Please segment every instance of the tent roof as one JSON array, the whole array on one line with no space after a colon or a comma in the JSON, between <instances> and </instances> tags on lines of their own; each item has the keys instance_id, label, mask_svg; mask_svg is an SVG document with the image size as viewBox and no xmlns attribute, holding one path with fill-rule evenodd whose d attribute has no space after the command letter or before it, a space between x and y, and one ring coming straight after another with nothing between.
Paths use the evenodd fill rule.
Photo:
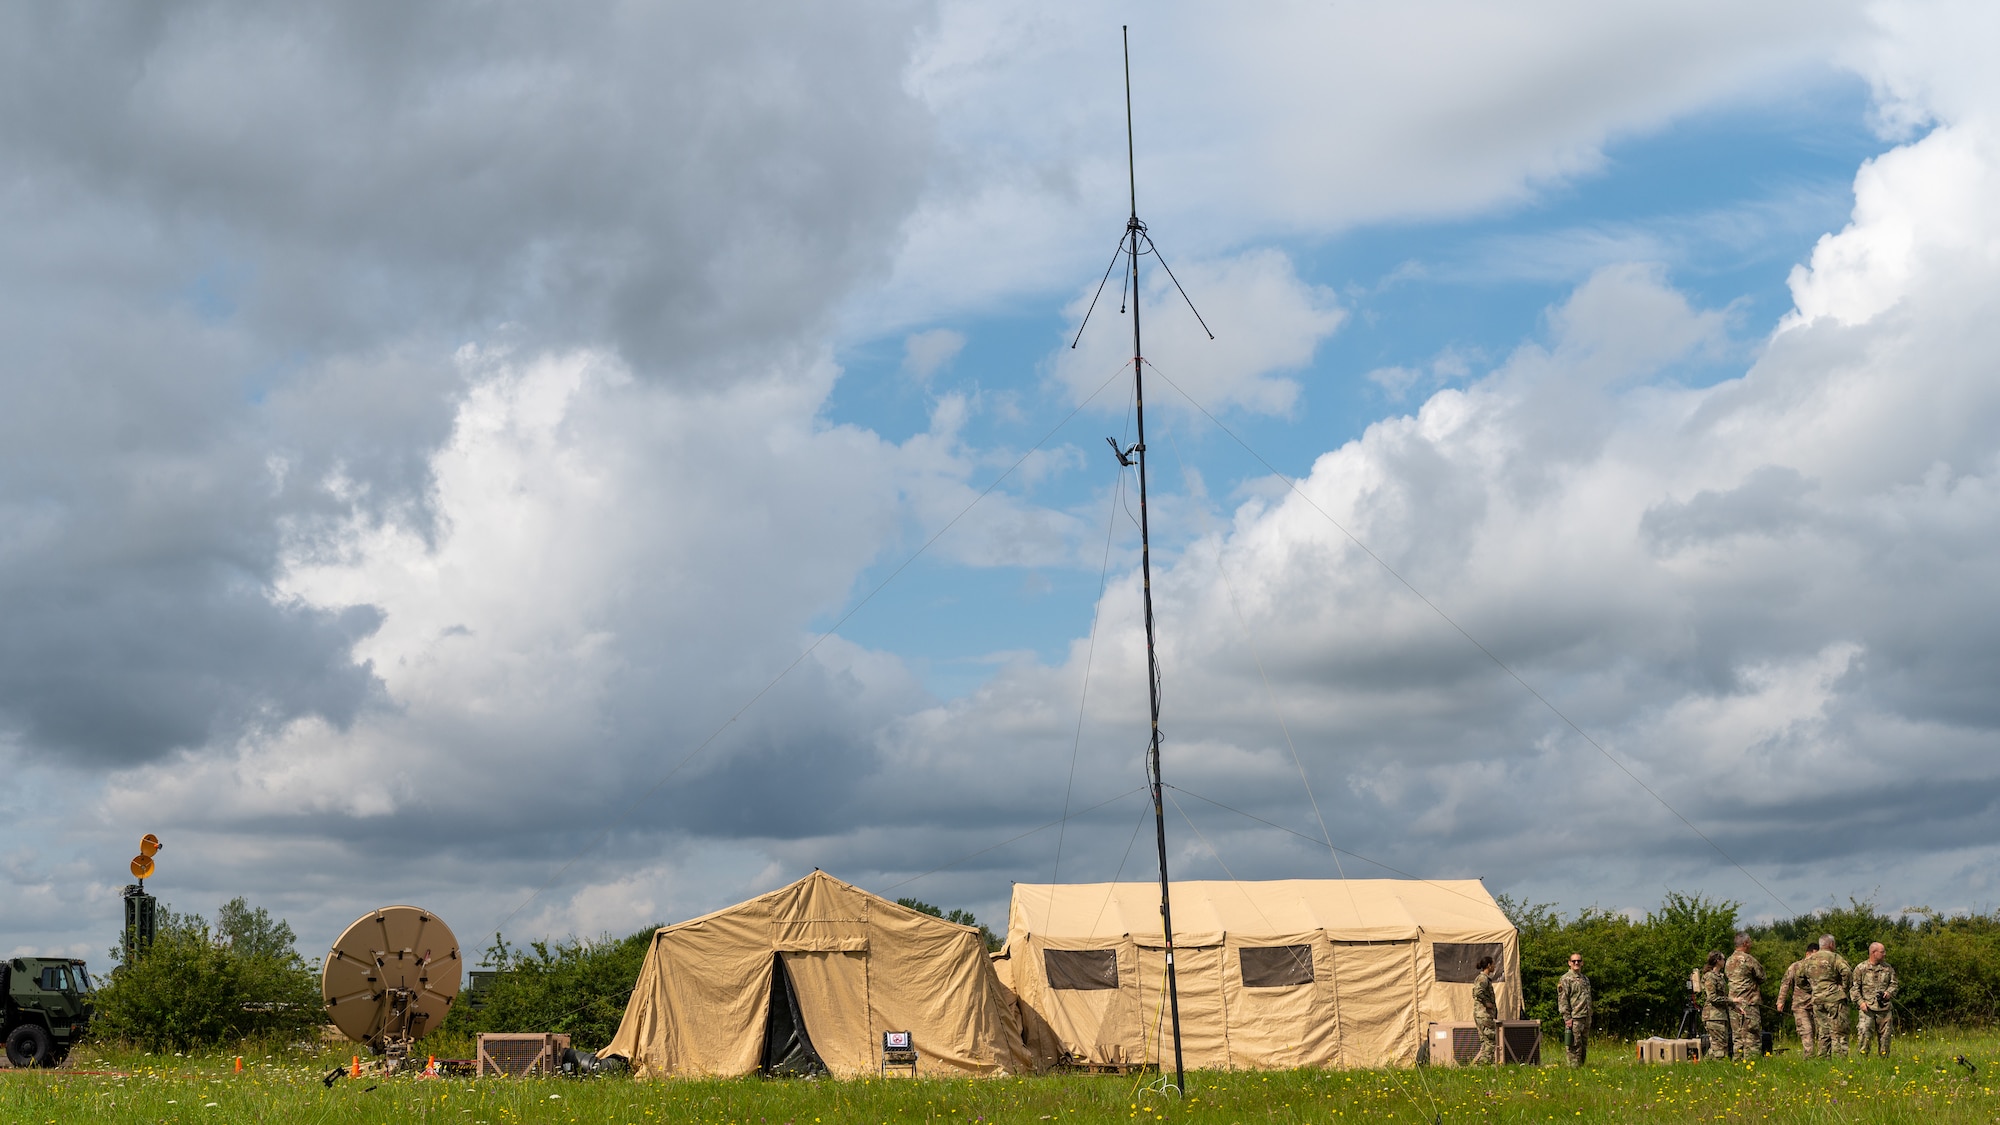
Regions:
<instances>
[{"instance_id":1,"label":"tent roof","mask_svg":"<svg viewBox=\"0 0 2000 1125\"><path fill-rule=\"evenodd\" d=\"M1507 932L1514 928L1482 883L1476 880L1294 880L1262 881L1175 881L1170 888L1177 943L1229 933L1296 934L1324 930L1331 936L1363 940ZM1061 940L1099 940L1131 935L1137 939L1160 933L1159 888L1155 882L1079 884L1015 884L1010 916L1010 932Z\"/></svg>"},{"instance_id":2,"label":"tent roof","mask_svg":"<svg viewBox=\"0 0 2000 1125\"><path fill-rule=\"evenodd\" d=\"M847 920L851 913L863 917L878 915L924 926L931 926L977 934L977 927L964 925L901 905L816 869L798 880L752 898L696 917L662 926L655 931L655 937L732 916L755 913L790 920Z\"/></svg>"}]
</instances>

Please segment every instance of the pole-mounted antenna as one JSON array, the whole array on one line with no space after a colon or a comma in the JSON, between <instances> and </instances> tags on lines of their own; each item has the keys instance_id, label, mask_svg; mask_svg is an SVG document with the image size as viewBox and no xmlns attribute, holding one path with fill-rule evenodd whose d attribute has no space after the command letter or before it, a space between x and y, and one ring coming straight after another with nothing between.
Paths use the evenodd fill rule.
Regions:
<instances>
[{"instance_id":1,"label":"pole-mounted antenna","mask_svg":"<svg viewBox=\"0 0 2000 1125\"><path fill-rule=\"evenodd\" d=\"M1128 132L1128 176L1130 212L1126 234L1121 239L1079 326L1071 345L1072 351L1076 348L1112 271L1117 266L1120 256L1130 255L1131 269L1126 288L1135 306L1138 298L1136 261L1141 252L1154 256L1210 340L1215 338L1179 281L1151 240L1146 227L1136 216L1136 166L1134 154L1133 122L1129 58L1129 27L1120 27L1124 37L1125 91ZM1138 247L1143 240L1145 249L1141 251ZM1135 338L1137 326L1135 313Z\"/></svg>"},{"instance_id":2,"label":"pole-mounted antenna","mask_svg":"<svg viewBox=\"0 0 2000 1125\"><path fill-rule=\"evenodd\" d=\"M1143 387L1144 358L1139 309L1139 260L1143 254L1153 254L1210 339L1215 338L1153 244L1145 224L1138 217L1136 203L1136 166L1130 72L1129 27L1121 27L1124 39L1124 67L1130 211L1126 228L1071 344L1074 350L1111 274L1123 256L1128 270L1122 282L1131 305L1136 444L1124 448L1116 439L1106 438L1121 465L1137 469L1142 576L1148 676L1150 731L1145 763L1155 816L1166 985L1171 1015L1176 1090L1185 1092L1184 1066L1173 937L1161 767L1161 686L1151 581L1149 511Z\"/></svg>"},{"instance_id":3,"label":"pole-mounted antenna","mask_svg":"<svg viewBox=\"0 0 2000 1125\"><path fill-rule=\"evenodd\" d=\"M1161 765L1161 682L1156 645L1156 625L1151 584L1148 484L1143 396L1143 349L1140 318L1138 265L1144 241L1149 248L1145 224L1138 218L1136 206L1136 169L1129 56L1129 27L1121 29L1124 36L1124 61L1128 138L1128 179L1131 207L1125 238L1132 323L1135 421L1137 442L1122 451L1115 440L1111 444L1122 465L1137 465L1141 554L1150 716L1150 729L1146 766L1155 816L1166 987L1171 1015L1176 1091L1185 1091L1184 1066L1177 985L1164 816Z\"/></svg>"}]
</instances>

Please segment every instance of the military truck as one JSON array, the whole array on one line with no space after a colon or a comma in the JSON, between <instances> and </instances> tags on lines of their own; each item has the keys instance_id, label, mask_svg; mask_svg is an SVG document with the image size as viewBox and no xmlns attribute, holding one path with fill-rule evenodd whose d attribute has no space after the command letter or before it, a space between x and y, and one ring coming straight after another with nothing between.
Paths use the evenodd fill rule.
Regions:
<instances>
[{"instance_id":1,"label":"military truck","mask_svg":"<svg viewBox=\"0 0 2000 1125\"><path fill-rule=\"evenodd\" d=\"M7 1060L15 1067L52 1066L59 1064L85 1032L95 1009L91 999L94 988L83 960L68 958L16 957L0 963L0 1035L4 1035Z\"/></svg>"}]
</instances>

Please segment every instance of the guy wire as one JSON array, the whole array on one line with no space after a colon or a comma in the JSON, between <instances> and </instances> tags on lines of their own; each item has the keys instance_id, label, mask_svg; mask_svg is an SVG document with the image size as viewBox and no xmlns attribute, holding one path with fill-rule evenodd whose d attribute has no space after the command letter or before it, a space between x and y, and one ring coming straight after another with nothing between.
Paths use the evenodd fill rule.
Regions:
<instances>
[{"instance_id":1,"label":"guy wire","mask_svg":"<svg viewBox=\"0 0 2000 1125\"><path fill-rule=\"evenodd\" d=\"M1134 846L1138 835L1150 817L1150 808L1143 809L1124 854L1121 857L1121 861L1112 878L1107 884L1107 892L1088 932L1094 934L1104 912L1108 907L1110 899L1114 895L1118 880Z\"/></svg>"},{"instance_id":2,"label":"guy wire","mask_svg":"<svg viewBox=\"0 0 2000 1125\"><path fill-rule=\"evenodd\" d=\"M1063 817L1067 816L1072 793L1076 766L1080 753L1080 739L1086 715L1088 693L1094 661L1094 650L1108 571L1108 561L1119 500L1123 493L1124 475L1121 466L1113 492L1111 508L1107 515L1107 532L1100 572L1100 587L1094 606L1076 725L1063 805ZM1059 831L1051 880L1052 885L1059 882L1060 864L1066 832L1066 823ZM1128 423L1130 415L1130 402L1128 398ZM1053 895L1050 901L1051 911L1053 907ZM1049 921L1045 914L1045 927Z\"/></svg>"},{"instance_id":3,"label":"guy wire","mask_svg":"<svg viewBox=\"0 0 2000 1125\"><path fill-rule=\"evenodd\" d=\"M604 829L502 919L495 929L496 933L558 880L575 864L601 844L649 798L706 749L882 591L1066 425L1132 364L1126 359L1091 395L1085 398L967 504L828 628L817 636L799 655L656 781L609 822Z\"/></svg>"},{"instance_id":4,"label":"guy wire","mask_svg":"<svg viewBox=\"0 0 2000 1125\"><path fill-rule=\"evenodd\" d=\"M1224 432L1313 509L1353 543L1587 743L1622 772L1744 876L1788 912L1792 912L1788 904L1663 797L1511 667L1488 648L1336 518L1311 498L1289 475L1281 472L1256 450L1149 360L1144 362L1203 416Z\"/></svg>"},{"instance_id":5,"label":"guy wire","mask_svg":"<svg viewBox=\"0 0 2000 1125\"><path fill-rule=\"evenodd\" d=\"M1464 894L1436 881L1415 875L1348 849L1328 845L1330 849L1347 855L1409 880L1425 884L1482 906L1491 906L1489 901ZM1170 785L1166 788L1185 793L1196 799L1315 844L1322 844L1319 839L1180 786Z\"/></svg>"},{"instance_id":6,"label":"guy wire","mask_svg":"<svg viewBox=\"0 0 2000 1125\"><path fill-rule=\"evenodd\" d=\"M1232 610L1245 637L1246 643L1265 688L1268 706L1284 737L1311 805L1339 877L1346 887L1351 906L1360 918L1360 910L1351 885L1347 885L1338 850L1332 847L1330 834L1293 739L1279 707L1275 691L1264 666L1254 637L1242 612L1231 580L1222 559L1221 542L1217 542L1216 565ZM1192 475L1180 453L1174 431L1170 428L1167 432L1170 447L1182 472L1184 481L1192 489ZM1197 508L1205 525L1210 523L1211 518L1206 506L1198 504Z\"/></svg>"},{"instance_id":7,"label":"guy wire","mask_svg":"<svg viewBox=\"0 0 2000 1125\"><path fill-rule=\"evenodd\" d=\"M885 887L884 892L896 889L948 869L968 860L1013 843L1057 825L1068 819L1076 819L1096 810L1135 794L1145 792L1147 787L1141 786L1128 790L1061 819L1048 822L986 847L960 856L944 864Z\"/></svg>"},{"instance_id":8,"label":"guy wire","mask_svg":"<svg viewBox=\"0 0 2000 1125\"><path fill-rule=\"evenodd\" d=\"M1241 896L1246 900L1259 915L1269 932L1278 932L1277 927L1265 913L1256 899L1244 889L1242 881L1234 874L1211 841L1205 836L1173 795L1172 786L1165 786L1167 798L1202 845L1206 848Z\"/></svg>"},{"instance_id":9,"label":"guy wire","mask_svg":"<svg viewBox=\"0 0 2000 1125\"><path fill-rule=\"evenodd\" d=\"M1253 897L1243 890L1243 885L1220 855L1219 851L1199 828L1170 792L1166 795L1188 826L1228 877L1231 882L1262 918L1268 930L1275 932L1277 928ZM1409 1092L1394 1066L1387 1068L1398 1084L1399 1090L1422 1115L1423 1107ZM1426 1096L1432 1102L1433 1111L1437 1109L1436 1097L1429 1088L1427 1076L1420 1074ZM1225 1020L1224 1033L1226 1039L1227 1029ZM1349 893L1352 902L1352 890L1350 886ZM1435 1118L1441 1121L1441 1112ZM1169 791L1175 787L1168 786Z\"/></svg>"}]
</instances>

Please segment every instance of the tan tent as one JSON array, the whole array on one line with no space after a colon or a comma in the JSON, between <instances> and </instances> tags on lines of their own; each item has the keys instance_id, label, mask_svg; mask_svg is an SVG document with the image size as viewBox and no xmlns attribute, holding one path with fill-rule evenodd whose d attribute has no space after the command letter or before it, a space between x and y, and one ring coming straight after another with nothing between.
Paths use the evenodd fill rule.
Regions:
<instances>
[{"instance_id":1,"label":"tan tent","mask_svg":"<svg viewBox=\"0 0 2000 1125\"><path fill-rule=\"evenodd\" d=\"M795 883L732 907L657 930L619 1030L602 1054L627 1057L641 1076L730 1076L754 1073L802 1073L820 1067L846 1078L877 1072L882 1032L910 1031L922 1073L953 1076L1020 1073L1030 1069L1015 1008L996 976L978 931L911 910L817 871Z\"/></svg>"},{"instance_id":2,"label":"tan tent","mask_svg":"<svg viewBox=\"0 0 2000 1125\"><path fill-rule=\"evenodd\" d=\"M1372 1067L1413 1063L1429 1021L1470 1021L1473 967L1482 954L1492 954L1501 970L1497 993L1503 1018L1520 1011L1518 935L1485 888L1476 881L1359 880L1287 880L1251 882L1189 881L1171 886L1184 1058L1190 1068ZM1093 1064L1172 1061L1164 999L1164 957L1157 883L1015 885L1003 977L1018 997L1027 1040L1040 1067L1063 1055Z\"/></svg>"}]
</instances>

